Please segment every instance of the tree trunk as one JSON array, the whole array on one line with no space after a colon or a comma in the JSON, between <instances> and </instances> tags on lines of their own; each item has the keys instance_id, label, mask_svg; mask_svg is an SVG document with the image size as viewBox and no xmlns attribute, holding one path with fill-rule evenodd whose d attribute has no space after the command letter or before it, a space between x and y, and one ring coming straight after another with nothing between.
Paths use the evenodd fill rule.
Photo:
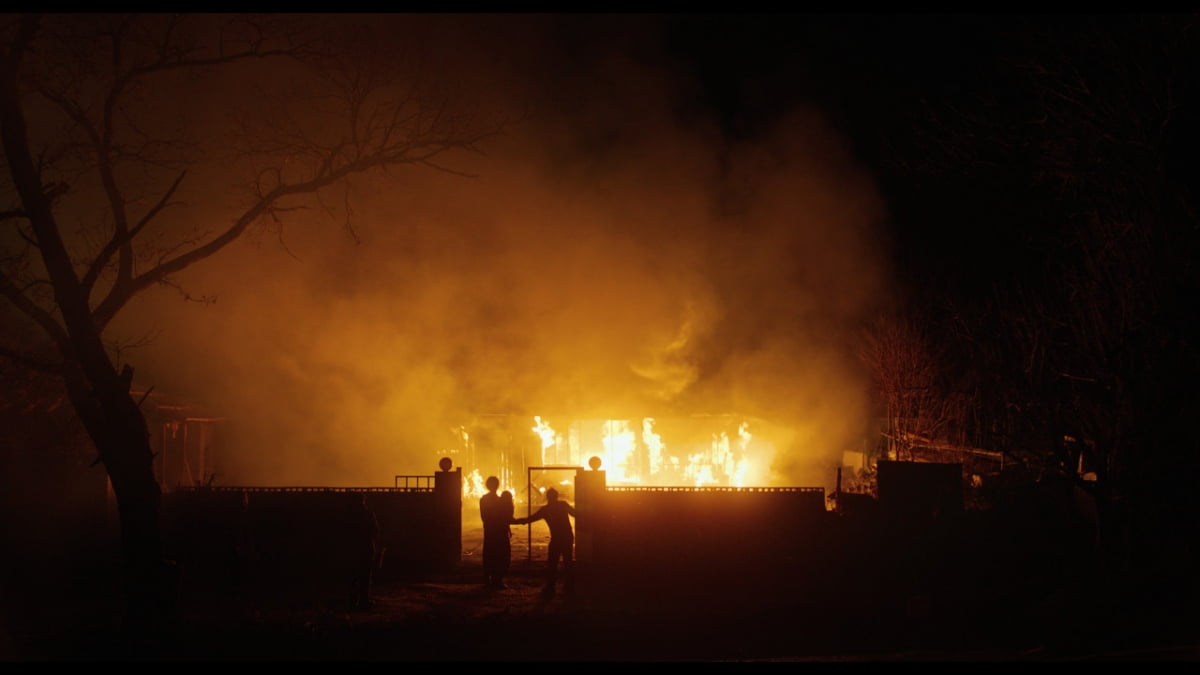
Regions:
<instances>
[{"instance_id":1,"label":"tree trunk","mask_svg":"<svg viewBox=\"0 0 1200 675\"><path fill-rule=\"evenodd\" d=\"M170 628L176 623L175 602L177 581L173 564L164 559L161 525L161 491L153 472L153 454L144 416L130 394L127 379L119 376L84 379L76 370L76 376L67 378L67 387L73 404L94 443L108 474L117 503L119 516L125 599L125 632L132 638L150 637Z\"/></svg>"}]
</instances>

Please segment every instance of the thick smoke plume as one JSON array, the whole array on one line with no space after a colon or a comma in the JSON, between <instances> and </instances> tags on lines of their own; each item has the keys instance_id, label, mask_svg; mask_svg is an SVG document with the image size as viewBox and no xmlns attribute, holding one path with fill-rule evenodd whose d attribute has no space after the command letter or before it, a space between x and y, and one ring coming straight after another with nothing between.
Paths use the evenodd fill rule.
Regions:
<instances>
[{"instance_id":1,"label":"thick smoke plume","mask_svg":"<svg viewBox=\"0 0 1200 675\"><path fill-rule=\"evenodd\" d=\"M730 141L694 101L698 86L653 53L654 42L636 33L603 48L562 51L572 35L541 35L539 22L507 18L519 35L489 31L493 23L430 17L431 63L446 80L531 114L484 146L485 154L457 158L453 165L474 178L417 167L361 181L352 190L355 237L319 213L296 213L286 222L282 247L271 232L246 238L177 277L188 293L216 297L209 306L186 302L170 288L148 292L131 305L109 336L130 339L154 330L154 343L128 354L141 383L190 400L225 418L222 483L280 485L390 485L393 474L431 474L457 421L481 413L575 417L740 414L768 420L782 432L766 483L831 486L844 450L860 450L870 421L866 380L854 359L853 340L859 322L874 308L887 284L878 196L831 127L814 110L796 110L754 141Z\"/></svg>"}]
</instances>

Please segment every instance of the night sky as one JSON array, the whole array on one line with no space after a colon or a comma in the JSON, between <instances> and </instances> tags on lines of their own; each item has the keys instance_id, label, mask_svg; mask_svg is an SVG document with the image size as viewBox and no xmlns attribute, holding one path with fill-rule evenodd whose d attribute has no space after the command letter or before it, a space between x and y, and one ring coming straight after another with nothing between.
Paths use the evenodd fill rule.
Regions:
<instances>
[{"instance_id":1,"label":"night sky","mask_svg":"<svg viewBox=\"0 0 1200 675\"><path fill-rule=\"evenodd\" d=\"M888 202L890 224L896 240L896 258L902 267L936 264L957 266L955 260L969 255L980 229L974 224L986 210L977 201L985 189L968 194L919 173L921 153L935 152L940 144L935 137L970 123L962 119L940 127L933 116L947 110L981 106L977 98L1001 98L1014 89L1014 73L1002 71L1004 58L1013 57L1022 46L1006 38L1025 19L1009 16L917 14L909 14L683 17L673 20L667 41L700 72L702 101L718 113L724 131L732 138L750 138L765 134L790 110L802 105L818 108L849 141L857 158L874 173ZM974 182L980 167L962 164L940 168L964 182ZM996 213L990 229L1019 229L1020 223ZM972 265L959 271L987 273ZM996 202L1012 204L1013 200L994 198Z\"/></svg>"},{"instance_id":2,"label":"night sky","mask_svg":"<svg viewBox=\"0 0 1200 675\"><path fill-rule=\"evenodd\" d=\"M768 14L562 15L548 20L558 41L545 46L567 79L596 67L600 55L620 50L638 63L670 73L672 110L681 122L715 121L727 143L750 142L770 138L791 112L801 108L819 111L877 182L887 204L887 216L894 260L910 282L984 291L995 276L1011 268L1024 229L1042 226L1030 223L1033 182L1029 167L1014 163L996 167L994 158L975 156L995 149L965 147L954 157L939 156L946 144L958 142L971 125L1004 124L1009 131L1034 119L1019 82L1022 58L1033 59L1038 40L1054 40L1060 24L1071 28L1085 19L1019 15L873 14ZM1015 135L1006 141L1015 145L1028 141ZM944 120L959 114L975 117Z\"/></svg>"},{"instance_id":3,"label":"night sky","mask_svg":"<svg viewBox=\"0 0 1200 675\"><path fill-rule=\"evenodd\" d=\"M1188 105L1195 97L1184 73L1194 72L1196 57L1188 15L1064 14L821 13L808 15L678 16L668 20L668 45L700 74L699 100L715 109L728 136L742 139L763 134L795 105L818 107L848 139L857 158L872 171L886 200L894 258L914 291L963 292L969 300L1042 265L1051 248L1063 242L1052 233L1076 206L1051 193L1038 147L1054 141L1046 100L1056 95L1037 76L1060 67L1092 83L1095 99L1082 103L1099 109L1096 132L1123 141L1137 123L1163 125L1161 154L1186 181L1184 163L1195 132ZM1127 168L1111 162L1087 169L1117 177Z\"/></svg>"}]
</instances>

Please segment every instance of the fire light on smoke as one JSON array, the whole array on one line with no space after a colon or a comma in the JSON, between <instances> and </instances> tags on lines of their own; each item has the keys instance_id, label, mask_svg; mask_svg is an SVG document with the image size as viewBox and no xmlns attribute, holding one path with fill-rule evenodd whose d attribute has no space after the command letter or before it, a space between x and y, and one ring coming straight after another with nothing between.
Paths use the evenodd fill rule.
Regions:
<instances>
[{"instance_id":1,"label":"fire light on smoke","mask_svg":"<svg viewBox=\"0 0 1200 675\"><path fill-rule=\"evenodd\" d=\"M489 474L527 496L527 468L533 466L586 466L589 457L601 456L608 483L653 486L832 486L843 451L855 448L869 417L867 387L847 340L887 287L882 244L876 235L883 211L873 183L817 112L797 108L754 139L728 139L704 117L681 120L676 94L689 92L663 79L666 73L610 51L581 71L544 72L536 43L489 30L477 32L519 52L498 60L489 45L444 39L445 82L474 84L522 114L536 103L543 114L538 124L515 127L489 141L487 154L453 158L453 172L406 171L356 180L352 192L354 240L298 207L289 217L285 249L259 235L180 275L182 287L221 300L199 311L170 288L148 290L109 330L126 344L154 329L162 336L136 354L137 377L198 402L221 402L220 482L257 485L387 485L396 474L423 474L447 455L464 470L464 491L476 498ZM189 227L228 215L202 183L188 200L208 206L179 222ZM230 167L218 166L221 187Z\"/></svg>"}]
</instances>

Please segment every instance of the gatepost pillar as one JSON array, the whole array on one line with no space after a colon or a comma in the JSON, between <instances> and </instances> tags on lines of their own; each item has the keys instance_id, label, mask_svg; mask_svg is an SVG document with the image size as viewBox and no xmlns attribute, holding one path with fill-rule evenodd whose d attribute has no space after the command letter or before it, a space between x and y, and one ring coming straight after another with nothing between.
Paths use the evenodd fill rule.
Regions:
<instances>
[{"instance_id":1,"label":"gatepost pillar","mask_svg":"<svg viewBox=\"0 0 1200 675\"><path fill-rule=\"evenodd\" d=\"M601 458L593 456L589 461L590 470L578 469L576 473L576 529L576 560L587 567L595 560L595 543L603 512L603 502L606 489L606 471L600 470Z\"/></svg>"},{"instance_id":2,"label":"gatepost pillar","mask_svg":"<svg viewBox=\"0 0 1200 675\"><path fill-rule=\"evenodd\" d=\"M435 526L438 563L448 567L456 566L461 562L462 540L462 474L461 467L451 469L454 462L448 457L443 457L439 463L440 471L436 472L434 477L435 509L436 522Z\"/></svg>"}]
</instances>

